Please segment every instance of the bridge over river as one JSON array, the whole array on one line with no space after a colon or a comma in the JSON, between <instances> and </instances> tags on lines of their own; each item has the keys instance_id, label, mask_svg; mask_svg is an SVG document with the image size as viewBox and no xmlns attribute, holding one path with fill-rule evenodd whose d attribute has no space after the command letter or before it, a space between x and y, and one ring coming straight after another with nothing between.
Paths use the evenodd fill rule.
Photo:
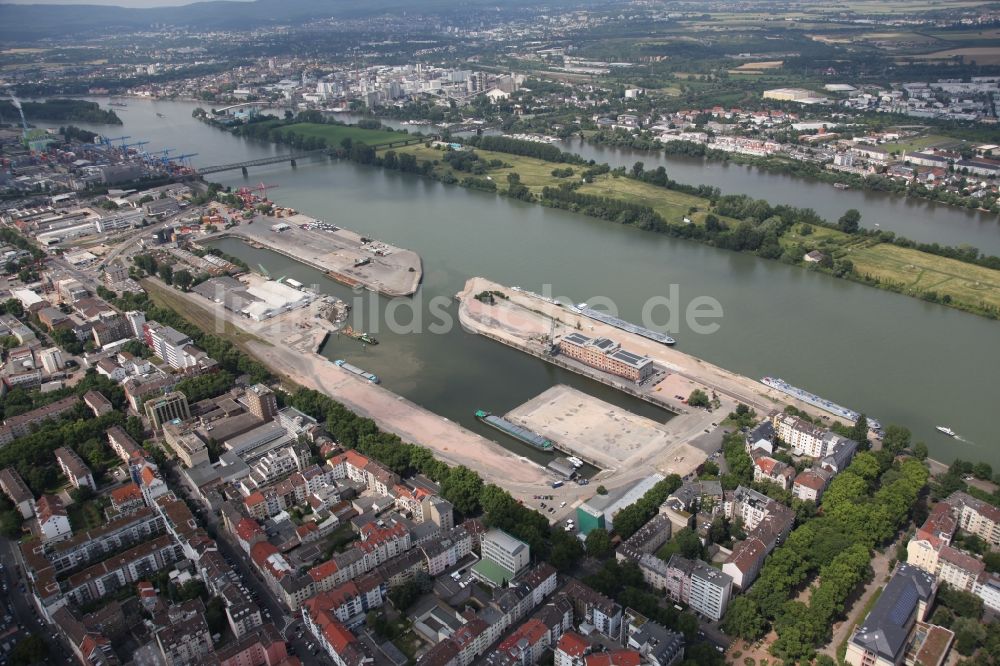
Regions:
<instances>
[{"instance_id":1,"label":"bridge over river","mask_svg":"<svg viewBox=\"0 0 1000 666\"><path fill-rule=\"evenodd\" d=\"M328 148L310 150L272 156L239 162L201 167L196 170L195 175L201 176L233 170L240 169L244 176L249 176L249 167L262 166L287 162L296 167L298 160L312 157L327 156L332 156L332 150ZM427 141L426 137L410 137L370 145L375 149L399 147Z\"/></svg>"}]
</instances>

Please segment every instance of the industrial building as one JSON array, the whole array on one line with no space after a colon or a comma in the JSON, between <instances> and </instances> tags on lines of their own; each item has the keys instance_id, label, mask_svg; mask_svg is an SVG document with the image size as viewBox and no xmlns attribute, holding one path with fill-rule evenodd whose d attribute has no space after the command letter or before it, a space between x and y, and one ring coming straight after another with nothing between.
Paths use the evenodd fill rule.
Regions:
<instances>
[{"instance_id":1,"label":"industrial building","mask_svg":"<svg viewBox=\"0 0 1000 666\"><path fill-rule=\"evenodd\" d=\"M635 382L640 382L652 375L654 370L653 362L650 358L627 351L618 343L608 338L591 338L575 332L563 337L557 345L560 353L594 368L629 379Z\"/></svg>"}]
</instances>

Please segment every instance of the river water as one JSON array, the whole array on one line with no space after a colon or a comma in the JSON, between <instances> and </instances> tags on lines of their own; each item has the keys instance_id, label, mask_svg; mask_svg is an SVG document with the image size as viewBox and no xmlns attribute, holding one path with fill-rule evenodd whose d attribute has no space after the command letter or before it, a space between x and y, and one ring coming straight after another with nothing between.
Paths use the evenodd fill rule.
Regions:
<instances>
[{"instance_id":1,"label":"river water","mask_svg":"<svg viewBox=\"0 0 1000 666\"><path fill-rule=\"evenodd\" d=\"M553 294L577 302L604 295L615 303L621 316L639 322L644 303L677 285L683 306L699 295L716 299L724 311L717 333L698 335L685 326L675 334L681 349L750 377L776 376L889 423L908 425L938 459L984 460L1000 468L1000 450L991 415L998 394L994 384L1000 373L998 322L770 261L627 228L591 218L514 201L393 172L341 162L316 162L253 168L248 182L278 184L269 194L278 203L420 253L426 270L423 285L412 301L426 318L431 299L452 297L473 274L540 292L549 284ZM387 387L448 418L476 426L470 412L478 407L502 413L556 382L570 383L609 400L607 389L462 330L456 324L450 333L397 335L382 326L373 331L383 344L366 349L352 340L332 340L326 354L345 358L381 376ZM970 221L965 212L881 195L837 191L821 183L808 203L785 199L808 185L800 180L733 167L703 168L690 162L690 181L718 184L726 191L739 191L738 182L759 181L755 195L772 201L832 208L857 207L869 222L879 214L935 233L938 241L958 245L967 234L1000 240L998 228ZM192 120L188 103L134 101L120 114L126 125L118 131L186 152L198 152L195 164L215 164L261 157L284 149L239 139ZM224 248L275 274L287 275L348 299L353 294L298 263L229 240ZM212 177L236 187L246 183L238 171ZM950 425L963 439L955 441L933 430L936 425ZM736 184L714 180L713 171L740 174ZM639 411L655 409L616 395L614 401ZM673 159L668 167L673 177L684 181ZM616 149L622 164L636 160ZM379 298L373 308L381 312L387 304ZM445 309L457 320L454 304ZM643 153L647 167L656 162Z\"/></svg>"}]
</instances>

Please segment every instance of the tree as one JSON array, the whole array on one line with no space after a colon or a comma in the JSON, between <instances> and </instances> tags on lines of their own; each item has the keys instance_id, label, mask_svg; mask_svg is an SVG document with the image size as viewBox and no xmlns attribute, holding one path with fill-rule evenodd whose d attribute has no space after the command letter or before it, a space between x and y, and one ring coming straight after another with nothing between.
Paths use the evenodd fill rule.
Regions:
<instances>
[{"instance_id":1,"label":"tree","mask_svg":"<svg viewBox=\"0 0 1000 666\"><path fill-rule=\"evenodd\" d=\"M38 634L33 634L24 638L17 643L11 653L10 658L10 663L15 666L28 666L40 663L47 659L49 652L49 647L45 640Z\"/></svg>"},{"instance_id":2,"label":"tree","mask_svg":"<svg viewBox=\"0 0 1000 666\"><path fill-rule=\"evenodd\" d=\"M766 627L765 619L762 615L759 607L754 599L745 595L741 595L735 598L730 604L721 626L727 634L738 636L748 641L754 641L764 635Z\"/></svg>"},{"instance_id":3,"label":"tree","mask_svg":"<svg viewBox=\"0 0 1000 666\"><path fill-rule=\"evenodd\" d=\"M479 496L483 486L482 479L473 471L465 467L460 466L452 469L442 484L442 494L457 510L466 515L475 514L480 507Z\"/></svg>"},{"instance_id":4,"label":"tree","mask_svg":"<svg viewBox=\"0 0 1000 666\"><path fill-rule=\"evenodd\" d=\"M867 445L868 439L868 433L869 429L867 419L865 414L860 414L852 429L849 438L861 444Z\"/></svg>"},{"instance_id":5,"label":"tree","mask_svg":"<svg viewBox=\"0 0 1000 666\"><path fill-rule=\"evenodd\" d=\"M160 264L157 269L157 273L161 279L168 285L172 284L173 274L173 269L171 265L167 264Z\"/></svg>"},{"instance_id":6,"label":"tree","mask_svg":"<svg viewBox=\"0 0 1000 666\"><path fill-rule=\"evenodd\" d=\"M992 467L987 463L983 462L979 462L974 464L972 471L973 475L978 479L985 480L989 480L992 476Z\"/></svg>"},{"instance_id":7,"label":"tree","mask_svg":"<svg viewBox=\"0 0 1000 666\"><path fill-rule=\"evenodd\" d=\"M955 620L952 626L956 636L956 648L961 655L966 656L972 655L981 644L986 637L986 629L977 619L961 617Z\"/></svg>"},{"instance_id":8,"label":"tree","mask_svg":"<svg viewBox=\"0 0 1000 666\"><path fill-rule=\"evenodd\" d=\"M705 392L700 389L694 389L688 397L688 405L694 407L708 407L710 403L709 398Z\"/></svg>"},{"instance_id":9,"label":"tree","mask_svg":"<svg viewBox=\"0 0 1000 666\"><path fill-rule=\"evenodd\" d=\"M894 456L898 454L909 446L911 439L911 432L905 427L893 424L891 424L886 427L883 437L883 443L882 448L890 453Z\"/></svg>"},{"instance_id":10,"label":"tree","mask_svg":"<svg viewBox=\"0 0 1000 666\"><path fill-rule=\"evenodd\" d=\"M599 485L596 490L597 494L600 495L606 495L609 493L608 492L605 486L601 485Z\"/></svg>"},{"instance_id":11,"label":"tree","mask_svg":"<svg viewBox=\"0 0 1000 666\"><path fill-rule=\"evenodd\" d=\"M927 446L924 442L919 442L914 445L913 450L913 454L917 459L922 461L927 459L929 455L929 451Z\"/></svg>"},{"instance_id":12,"label":"tree","mask_svg":"<svg viewBox=\"0 0 1000 666\"><path fill-rule=\"evenodd\" d=\"M173 282L184 291L188 290L193 282L194 278L190 272L184 268L173 273Z\"/></svg>"},{"instance_id":13,"label":"tree","mask_svg":"<svg viewBox=\"0 0 1000 666\"><path fill-rule=\"evenodd\" d=\"M860 228L861 213L855 209L849 209L838 219L838 228L845 233L853 234L858 232Z\"/></svg>"},{"instance_id":14,"label":"tree","mask_svg":"<svg viewBox=\"0 0 1000 666\"><path fill-rule=\"evenodd\" d=\"M586 551L589 556L599 558L605 558L611 551L611 540L607 531L602 528L597 528L592 530L587 534L586 541Z\"/></svg>"}]
</instances>

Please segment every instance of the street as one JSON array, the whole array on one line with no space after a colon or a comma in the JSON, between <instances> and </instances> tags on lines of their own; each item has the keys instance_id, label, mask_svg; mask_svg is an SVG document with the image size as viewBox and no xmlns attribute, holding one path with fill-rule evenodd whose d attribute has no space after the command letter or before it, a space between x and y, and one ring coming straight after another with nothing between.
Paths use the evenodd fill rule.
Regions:
<instances>
[{"instance_id":1,"label":"street","mask_svg":"<svg viewBox=\"0 0 1000 666\"><path fill-rule=\"evenodd\" d=\"M0 538L0 559L3 563L0 580L4 586L4 609L9 609L13 618L10 625L23 627L13 636L14 642L30 635L40 636L48 643L50 663L61 664L72 663L75 659L59 633L42 620L33 602L29 597L27 582L23 575L23 569L20 564L20 554L16 543L6 538ZM20 592L23 584L25 592Z\"/></svg>"}]
</instances>

